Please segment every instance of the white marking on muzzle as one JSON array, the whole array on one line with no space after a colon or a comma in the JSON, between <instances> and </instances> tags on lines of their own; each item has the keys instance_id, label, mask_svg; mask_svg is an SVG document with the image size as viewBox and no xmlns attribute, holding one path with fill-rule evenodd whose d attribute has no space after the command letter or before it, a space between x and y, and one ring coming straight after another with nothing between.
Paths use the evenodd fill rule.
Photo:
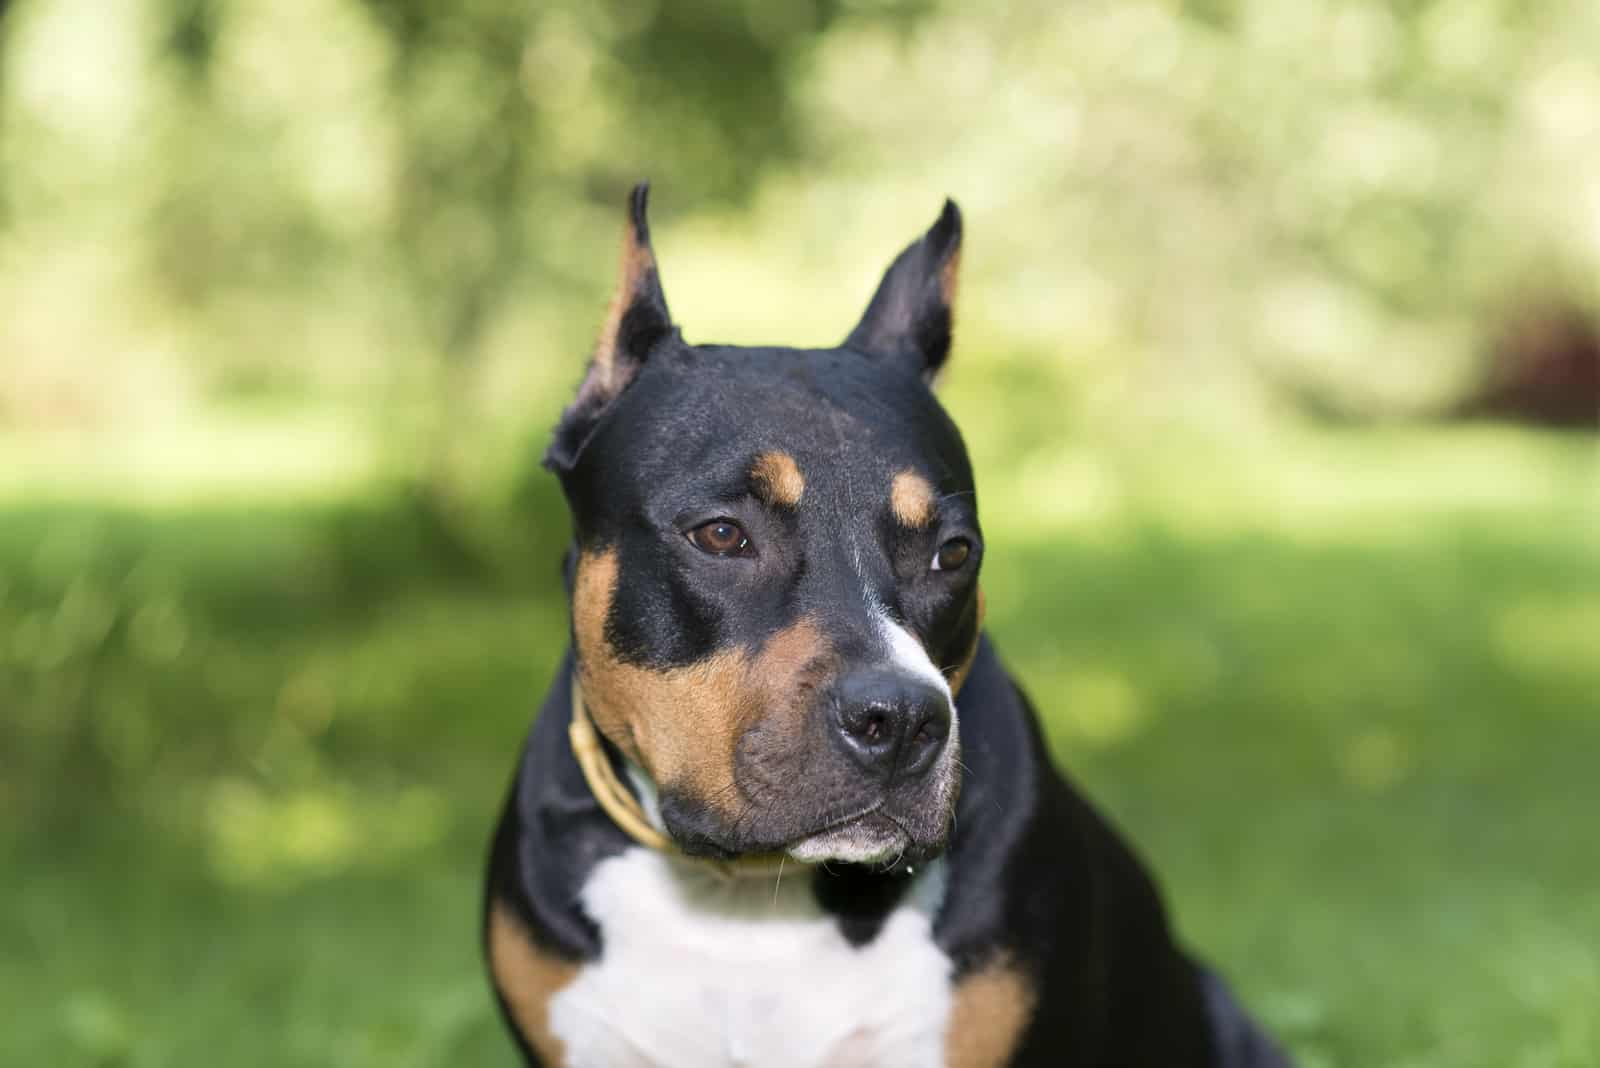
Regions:
<instances>
[{"instance_id":1,"label":"white marking on muzzle","mask_svg":"<svg viewBox=\"0 0 1600 1068\"><path fill-rule=\"evenodd\" d=\"M909 675L930 683L941 691L950 707L954 726L955 707L948 681L933 662L922 644L902 625L891 619L869 594L875 625L888 648L891 662Z\"/></svg>"}]
</instances>

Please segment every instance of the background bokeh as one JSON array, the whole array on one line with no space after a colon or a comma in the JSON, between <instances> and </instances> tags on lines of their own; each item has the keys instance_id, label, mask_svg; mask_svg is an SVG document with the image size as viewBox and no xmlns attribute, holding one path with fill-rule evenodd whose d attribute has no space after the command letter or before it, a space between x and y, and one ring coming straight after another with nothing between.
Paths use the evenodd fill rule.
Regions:
<instances>
[{"instance_id":1,"label":"background bokeh","mask_svg":"<svg viewBox=\"0 0 1600 1068\"><path fill-rule=\"evenodd\" d=\"M271 0L8 0L0 12L0 1063L26 1066L511 1064L475 955L478 884L488 834L521 737L565 638L557 565L567 519L537 454L585 359L609 291L625 189L648 175L667 295L690 340L832 344L848 331L887 260L956 196L968 219L955 355L941 392L965 429L980 477L991 632L1040 705L1056 755L1110 810L1161 874L1185 939L1220 965L1307 1067L1570 1068L1600 1065L1600 438L1600 6L1589 0L1097 0L964 4L951 0Z\"/></svg>"}]
</instances>

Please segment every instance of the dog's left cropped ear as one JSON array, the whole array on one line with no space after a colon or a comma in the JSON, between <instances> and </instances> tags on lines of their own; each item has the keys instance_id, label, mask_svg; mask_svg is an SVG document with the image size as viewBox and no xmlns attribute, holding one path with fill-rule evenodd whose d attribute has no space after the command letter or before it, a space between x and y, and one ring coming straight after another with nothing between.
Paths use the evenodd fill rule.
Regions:
<instances>
[{"instance_id":1,"label":"dog's left cropped ear","mask_svg":"<svg viewBox=\"0 0 1600 1068\"><path fill-rule=\"evenodd\" d=\"M617 286L585 377L572 404L565 409L545 458L545 465L555 471L569 471L599 416L617 399L637 375L657 344L674 333L649 235L647 215L649 184L642 181L630 192Z\"/></svg>"},{"instance_id":2,"label":"dog's left cropped ear","mask_svg":"<svg viewBox=\"0 0 1600 1068\"><path fill-rule=\"evenodd\" d=\"M874 357L902 361L930 382L949 355L962 231L961 215L955 203L947 199L939 218L924 235L905 249L887 270L861 320L848 337L844 346Z\"/></svg>"}]
</instances>

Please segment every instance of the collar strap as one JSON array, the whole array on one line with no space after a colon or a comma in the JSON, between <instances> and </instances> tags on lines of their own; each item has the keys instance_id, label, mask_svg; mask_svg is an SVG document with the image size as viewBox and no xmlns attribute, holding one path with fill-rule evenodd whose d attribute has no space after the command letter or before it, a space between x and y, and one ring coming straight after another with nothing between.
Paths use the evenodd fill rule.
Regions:
<instances>
[{"instance_id":1,"label":"collar strap","mask_svg":"<svg viewBox=\"0 0 1600 1068\"><path fill-rule=\"evenodd\" d=\"M572 750L592 794L611 820L626 834L640 844L654 850L701 864L722 877L777 877L786 865L801 869L808 867L782 853L745 855L727 860L687 856L670 837L651 823L638 800L621 782L586 709L579 681L575 673L571 678L571 716L568 733Z\"/></svg>"}]
</instances>

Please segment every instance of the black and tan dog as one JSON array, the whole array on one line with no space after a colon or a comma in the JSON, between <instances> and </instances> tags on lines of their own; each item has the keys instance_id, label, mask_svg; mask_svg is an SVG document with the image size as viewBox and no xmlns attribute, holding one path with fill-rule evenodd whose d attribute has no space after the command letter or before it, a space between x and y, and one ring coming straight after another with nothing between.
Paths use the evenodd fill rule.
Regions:
<instances>
[{"instance_id":1,"label":"black and tan dog","mask_svg":"<svg viewBox=\"0 0 1600 1068\"><path fill-rule=\"evenodd\" d=\"M1286 1063L1215 979L1174 945L1153 883L1118 836L1050 766L1032 710L982 633L981 538L971 469L959 433L928 388L949 350L961 221L954 205L891 265L860 323L839 348L815 350L688 345L671 322L649 241L643 185L633 192L619 287L587 375L546 456L569 500L576 535L568 564L573 645L530 734L492 850L484 930L489 969L505 1016L529 1063L580 1068L754 1066L1279 1066Z\"/></svg>"}]
</instances>

